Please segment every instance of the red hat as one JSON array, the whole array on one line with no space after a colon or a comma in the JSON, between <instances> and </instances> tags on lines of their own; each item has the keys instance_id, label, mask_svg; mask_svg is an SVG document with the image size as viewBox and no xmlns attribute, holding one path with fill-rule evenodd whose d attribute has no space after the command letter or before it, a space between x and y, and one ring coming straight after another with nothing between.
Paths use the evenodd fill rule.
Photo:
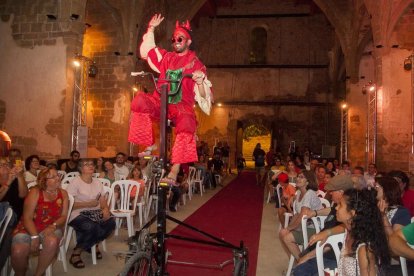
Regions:
<instances>
[{"instance_id":1,"label":"red hat","mask_svg":"<svg viewBox=\"0 0 414 276\"><path fill-rule=\"evenodd\" d=\"M289 178L287 174L285 173L280 173L278 176L278 182L281 183L287 183L289 182Z\"/></svg>"}]
</instances>

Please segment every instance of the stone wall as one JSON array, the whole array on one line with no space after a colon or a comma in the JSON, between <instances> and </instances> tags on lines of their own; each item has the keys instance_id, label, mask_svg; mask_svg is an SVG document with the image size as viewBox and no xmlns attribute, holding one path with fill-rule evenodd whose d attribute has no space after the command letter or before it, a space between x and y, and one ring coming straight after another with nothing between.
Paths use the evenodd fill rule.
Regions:
<instances>
[{"instance_id":1,"label":"stone wall","mask_svg":"<svg viewBox=\"0 0 414 276\"><path fill-rule=\"evenodd\" d=\"M73 71L67 57L71 57L80 50L84 26L80 21L71 19L70 14L77 14L81 19L84 11L83 1L71 1L69 9L67 1L62 1L61 6L57 6L55 1L0 1L0 10L1 20L0 27L0 33L2 38L0 42L1 51L0 56L2 63L0 67L0 73L2 85L0 89L0 101L4 103L2 127L12 138L13 146L21 148L25 156L35 153L43 158L52 159L56 158L62 154L67 155L70 149L73 76Z\"/></svg>"},{"instance_id":2,"label":"stone wall","mask_svg":"<svg viewBox=\"0 0 414 276\"><path fill-rule=\"evenodd\" d=\"M215 106L210 118L203 115L199 128L199 136L211 142L217 139L228 141L231 148L236 149L236 131L237 122L242 122L244 129L253 120L259 121L267 125L284 153L288 151L289 142L293 140L300 149L306 146L321 154L323 144L339 145L339 117L338 98L344 97L344 91L330 91L328 68L329 61L327 52L334 46L334 32L322 13L308 16L252 18L226 18L204 19L200 20L200 27L195 30L195 40L200 58L207 64L209 78L212 82L215 102L225 104L221 107ZM309 13L309 6L303 5L294 6L288 1L275 2L262 0L261 10L257 10L257 2L248 4L236 2L231 9L222 8L217 11L219 15L268 14L275 13ZM267 63L260 68L242 68L250 63L249 59L251 30L257 27L264 27L267 32ZM285 105L282 101L309 103L331 103L327 106L297 105ZM326 65L321 68L289 68L297 65ZM269 106L266 101L280 102ZM245 102L243 106L231 102ZM220 68L220 66L229 66L233 68ZM273 65L282 65L279 69ZM214 124L214 131L210 128Z\"/></svg>"}]
</instances>

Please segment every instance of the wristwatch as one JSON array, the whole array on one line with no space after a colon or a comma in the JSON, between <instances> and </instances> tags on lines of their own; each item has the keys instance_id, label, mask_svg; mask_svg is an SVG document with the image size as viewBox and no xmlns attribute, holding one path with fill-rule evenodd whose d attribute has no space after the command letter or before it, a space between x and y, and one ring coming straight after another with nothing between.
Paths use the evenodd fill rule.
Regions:
<instances>
[{"instance_id":1,"label":"wristwatch","mask_svg":"<svg viewBox=\"0 0 414 276\"><path fill-rule=\"evenodd\" d=\"M39 235L34 235L30 237L32 240L39 238Z\"/></svg>"}]
</instances>

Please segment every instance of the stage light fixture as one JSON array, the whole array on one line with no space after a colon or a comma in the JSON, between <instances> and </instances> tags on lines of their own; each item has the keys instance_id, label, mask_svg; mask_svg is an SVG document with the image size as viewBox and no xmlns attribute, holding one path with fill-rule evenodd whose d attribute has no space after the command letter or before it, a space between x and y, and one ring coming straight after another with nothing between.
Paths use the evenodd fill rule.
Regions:
<instances>
[{"instance_id":1,"label":"stage light fixture","mask_svg":"<svg viewBox=\"0 0 414 276\"><path fill-rule=\"evenodd\" d=\"M341 106L342 109L346 109L348 107L347 103L342 103Z\"/></svg>"},{"instance_id":2,"label":"stage light fixture","mask_svg":"<svg viewBox=\"0 0 414 276\"><path fill-rule=\"evenodd\" d=\"M73 65L76 67L80 67L81 63L80 64L80 60L76 59L74 60L73 61Z\"/></svg>"},{"instance_id":3,"label":"stage light fixture","mask_svg":"<svg viewBox=\"0 0 414 276\"><path fill-rule=\"evenodd\" d=\"M94 78L98 73L98 68L95 63L94 61L93 63L89 65L88 72L88 76Z\"/></svg>"},{"instance_id":4,"label":"stage light fixture","mask_svg":"<svg viewBox=\"0 0 414 276\"><path fill-rule=\"evenodd\" d=\"M220 107L222 106L222 103L218 103L217 106Z\"/></svg>"},{"instance_id":5,"label":"stage light fixture","mask_svg":"<svg viewBox=\"0 0 414 276\"><path fill-rule=\"evenodd\" d=\"M375 85L373 84L369 86L369 91L371 92L375 91Z\"/></svg>"}]
</instances>

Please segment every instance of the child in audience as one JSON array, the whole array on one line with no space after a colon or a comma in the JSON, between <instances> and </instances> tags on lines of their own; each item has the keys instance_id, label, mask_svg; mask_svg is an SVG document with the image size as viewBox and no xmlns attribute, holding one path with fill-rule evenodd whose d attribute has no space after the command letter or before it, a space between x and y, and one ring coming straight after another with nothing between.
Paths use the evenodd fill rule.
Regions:
<instances>
[{"instance_id":1,"label":"child in audience","mask_svg":"<svg viewBox=\"0 0 414 276\"><path fill-rule=\"evenodd\" d=\"M243 159L243 155L244 154L240 153L237 159L237 164L238 176L240 176L243 170L246 166L246 162L244 158Z\"/></svg>"},{"instance_id":2,"label":"child in audience","mask_svg":"<svg viewBox=\"0 0 414 276\"><path fill-rule=\"evenodd\" d=\"M277 177L278 181L282 188L281 205L279 209L278 210L278 214L281 225L284 225L285 221L285 219L284 214L287 212L292 213L292 205L296 190L293 186L289 184L289 178L287 174L285 173L280 173Z\"/></svg>"}]
</instances>

